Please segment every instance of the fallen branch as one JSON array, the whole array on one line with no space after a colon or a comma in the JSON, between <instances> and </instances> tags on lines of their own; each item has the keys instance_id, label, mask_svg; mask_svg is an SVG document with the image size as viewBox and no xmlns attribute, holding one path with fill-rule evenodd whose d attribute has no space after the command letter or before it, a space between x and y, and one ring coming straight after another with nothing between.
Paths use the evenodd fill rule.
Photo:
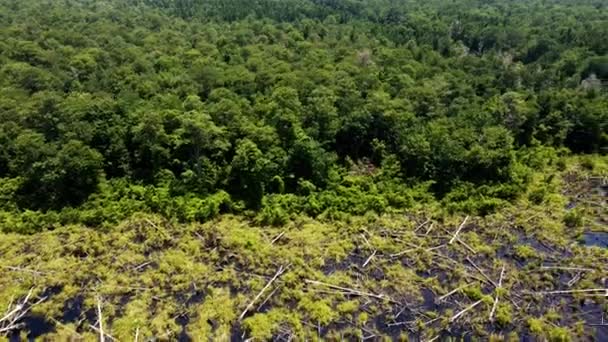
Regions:
<instances>
[{"instance_id":1,"label":"fallen branch","mask_svg":"<svg viewBox=\"0 0 608 342\"><path fill-rule=\"evenodd\" d=\"M283 232L282 232L277 236L274 238L273 239L270 244L272 245L282 237L284 236L285 232L284 230Z\"/></svg>"},{"instance_id":2,"label":"fallen branch","mask_svg":"<svg viewBox=\"0 0 608 342\"><path fill-rule=\"evenodd\" d=\"M415 247L398 253L392 254L391 253L390 257L396 257L415 251L422 249L422 247ZM442 248L446 246L447 245L443 244L441 245L424 249L424 251L428 252L436 250Z\"/></svg>"},{"instance_id":3,"label":"fallen branch","mask_svg":"<svg viewBox=\"0 0 608 342\"><path fill-rule=\"evenodd\" d=\"M581 279L581 272L578 272L569 282L568 280L567 286L570 287L571 287L577 282Z\"/></svg>"},{"instance_id":4,"label":"fallen branch","mask_svg":"<svg viewBox=\"0 0 608 342\"><path fill-rule=\"evenodd\" d=\"M305 282L309 284L318 285L328 287L333 289L345 291L351 294L366 297L370 297L379 299L384 300L388 300L394 303L397 303L385 295L379 295L371 293L360 291L355 289L338 286L313 280L306 279Z\"/></svg>"},{"instance_id":5,"label":"fallen branch","mask_svg":"<svg viewBox=\"0 0 608 342\"><path fill-rule=\"evenodd\" d=\"M365 236L364 234L360 234L360 235L366 244L366 245L371 246L368 240Z\"/></svg>"},{"instance_id":6,"label":"fallen branch","mask_svg":"<svg viewBox=\"0 0 608 342\"><path fill-rule=\"evenodd\" d=\"M97 309L99 328L99 338L100 342L104 342L105 340L105 335L103 331L103 320L101 308L101 297L99 296L97 296Z\"/></svg>"},{"instance_id":7,"label":"fallen branch","mask_svg":"<svg viewBox=\"0 0 608 342\"><path fill-rule=\"evenodd\" d=\"M468 257L466 259L478 272L492 284L495 288L498 287L496 283L490 278Z\"/></svg>"},{"instance_id":8,"label":"fallen branch","mask_svg":"<svg viewBox=\"0 0 608 342\"><path fill-rule=\"evenodd\" d=\"M599 288L595 289L589 289L569 290L547 291L535 292L534 294L548 295L559 294L568 294L581 293L602 292L606 292L605 296L607 296L608 298L608 288ZM602 294L597 294L600 295L604 295Z\"/></svg>"},{"instance_id":9,"label":"fallen branch","mask_svg":"<svg viewBox=\"0 0 608 342\"><path fill-rule=\"evenodd\" d=\"M398 257L405 254L415 251L420 249L420 247L415 247L417 248L413 248L409 249L393 254L390 255L390 257L395 258L393 257Z\"/></svg>"},{"instance_id":10,"label":"fallen branch","mask_svg":"<svg viewBox=\"0 0 608 342\"><path fill-rule=\"evenodd\" d=\"M410 321L402 321L404 322L387 323L386 325L389 327L399 326L411 324L416 322Z\"/></svg>"},{"instance_id":11,"label":"fallen branch","mask_svg":"<svg viewBox=\"0 0 608 342\"><path fill-rule=\"evenodd\" d=\"M28 293L24 299L20 304L15 305L15 308L11 310L11 305L7 310L7 314L0 319L0 335L16 329L20 328L20 324L16 322L18 322L30 311L32 307L39 304L48 297L42 297L36 303L29 304L29 300L33 292L33 287Z\"/></svg>"},{"instance_id":12,"label":"fallen branch","mask_svg":"<svg viewBox=\"0 0 608 342\"><path fill-rule=\"evenodd\" d=\"M490 321L493 321L493 318L495 311L496 310L499 298L499 293L497 290L497 292L494 299L493 306L490 313L489 318ZM497 289L499 289L502 287L502 283L503 277L504 276L505 266L503 265L501 272Z\"/></svg>"},{"instance_id":13,"label":"fallen branch","mask_svg":"<svg viewBox=\"0 0 608 342\"><path fill-rule=\"evenodd\" d=\"M147 219L144 219L148 224L152 226L156 229L158 230L160 229L157 224L156 224L150 220L146 218Z\"/></svg>"},{"instance_id":14,"label":"fallen branch","mask_svg":"<svg viewBox=\"0 0 608 342\"><path fill-rule=\"evenodd\" d=\"M195 231L194 233L201 242L205 242L205 238L199 233Z\"/></svg>"},{"instance_id":15,"label":"fallen branch","mask_svg":"<svg viewBox=\"0 0 608 342\"><path fill-rule=\"evenodd\" d=\"M23 272L30 273L36 275L45 275L46 273L33 270L26 268L10 266L2 266L2 267L12 271L19 272Z\"/></svg>"},{"instance_id":16,"label":"fallen branch","mask_svg":"<svg viewBox=\"0 0 608 342\"><path fill-rule=\"evenodd\" d=\"M463 241L459 238L457 238L456 241L460 243L472 253L475 254L477 253L472 247Z\"/></svg>"},{"instance_id":17,"label":"fallen branch","mask_svg":"<svg viewBox=\"0 0 608 342\"><path fill-rule=\"evenodd\" d=\"M468 214L458 228L449 242L449 244L451 244L455 241L458 236L458 235L463 228L469 218Z\"/></svg>"},{"instance_id":18,"label":"fallen branch","mask_svg":"<svg viewBox=\"0 0 608 342\"><path fill-rule=\"evenodd\" d=\"M423 326L427 326L441 319L441 317L437 317L435 318L423 323Z\"/></svg>"},{"instance_id":19,"label":"fallen branch","mask_svg":"<svg viewBox=\"0 0 608 342\"><path fill-rule=\"evenodd\" d=\"M427 236L428 236L428 235L432 230L434 227L434 222L432 223L431 224L427 230L424 235Z\"/></svg>"},{"instance_id":20,"label":"fallen branch","mask_svg":"<svg viewBox=\"0 0 608 342\"><path fill-rule=\"evenodd\" d=\"M459 287L438 298L437 297L436 302L440 302L457 292L471 285L471 283L470 283Z\"/></svg>"},{"instance_id":21,"label":"fallen branch","mask_svg":"<svg viewBox=\"0 0 608 342\"><path fill-rule=\"evenodd\" d=\"M90 324L89 323L89 327L100 334L100 336L102 335L102 331L98 328ZM117 341L117 339L110 335L106 333L103 333L103 336L108 338L114 341Z\"/></svg>"},{"instance_id":22,"label":"fallen branch","mask_svg":"<svg viewBox=\"0 0 608 342\"><path fill-rule=\"evenodd\" d=\"M374 250L373 252L364 263L362 266L362 268L365 268L368 264L373 258L376 255L377 251L378 250Z\"/></svg>"},{"instance_id":23,"label":"fallen branch","mask_svg":"<svg viewBox=\"0 0 608 342\"><path fill-rule=\"evenodd\" d=\"M242 321L242 320L248 311L262 295L272 284L278 277L284 273L287 268L282 266L280 266L278 270L274 276L273 277L247 306L244 311L243 311L239 317L238 321Z\"/></svg>"},{"instance_id":24,"label":"fallen branch","mask_svg":"<svg viewBox=\"0 0 608 342\"><path fill-rule=\"evenodd\" d=\"M474 308L482 302L484 300L479 300L468 307L459 312L455 315L450 318L449 322L452 323L467 312Z\"/></svg>"},{"instance_id":25,"label":"fallen branch","mask_svg":"<svg viewBox=\"0 0 608 342\"><path fill-rule=\"evenodd\" d=\"M149 262L145 262L137 266L132 269L134 271L138 271L138 270L147 266L151 264L153 262L151 261L147 261Z\"/></svg>"},{"instance_id":26,"label":"fallen branch","mask_svg":"<svg viewBox=\"0 0 608 342\"><path fill-rule=\"evenodd\" d=\"M425 226L431 219L430 218L428 219L418 226L414 231L415 232L416 232L421 228Z\"/></svg>"},{"instance_id":27,"label":"fallen branch","mask_svg":"<svg viewBox=\"0 0 608 342\"><path fill-rule=\"evenodd\" d=\"M577 267L573 267L553 266L543 266L545 265L541 266L541 269L552 270L550 269L563 270L567 270L585 272L591 272L596 271L596 270L588 268Z\"/></svg>"},{"instance_id":28,"label":"fallen branch","mask_svg":"<svg viewBox=\"0 0 608 342\"><path fill-rule=\"evenodd\" d=\"M258 307L257 310L258 311L267 303L274 294L278 291L279 287L276 287L262 302Z\"/></svg>"}]
</instances>

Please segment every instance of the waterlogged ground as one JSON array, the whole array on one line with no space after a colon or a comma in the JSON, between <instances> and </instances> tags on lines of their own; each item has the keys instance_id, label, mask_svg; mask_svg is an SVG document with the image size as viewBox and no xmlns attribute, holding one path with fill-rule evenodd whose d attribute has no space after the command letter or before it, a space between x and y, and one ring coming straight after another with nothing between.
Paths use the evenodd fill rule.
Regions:
<instances>
[{"instance_id":1,"label":"waterlogged ground","mask_svg":"<svg viewBox=\"0 0 608 342\"><path fill-rule=\"evenodd\" d=\"M102 331L107 340L143 341L155 338L162 341L243 340L379 340L383 337L406 340L442 340L448 337L489 340L608 340L608 271L606 179L572 171L553 181L560 191L539 201L524 201L484 218L446 213L436 208L420 208L395 215L356 217L344 222L320 222L307 218L295 219L284 227L261 227L239 217L225 216L204 224L180 225L155 216L136 216L107 232L71 226L31 236L1 235L0 246L0 335L13 341L44 337L51 341L78 340L98 340Z\"/></svg>"}]
</instances>

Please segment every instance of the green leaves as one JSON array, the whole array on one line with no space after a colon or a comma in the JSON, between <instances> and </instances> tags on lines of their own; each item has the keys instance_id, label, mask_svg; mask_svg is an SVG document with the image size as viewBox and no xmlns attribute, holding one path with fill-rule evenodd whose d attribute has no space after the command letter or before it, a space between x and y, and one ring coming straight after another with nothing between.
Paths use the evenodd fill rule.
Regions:
<instances>
[{"instance_id":1,"label":"green leaves","mask_svg":"<svg viewBox=\"0 0 608 342\"><path fill-rule=\"evenodd\" d=\"M602 152L607 143L608 102L600 80L605 76L605 43L597 36L605 30L606 12L585 1L563 7L536 0L523 3L492 3L473 7L465 1L391 2L386 0L354 1L267 0L253 1L164 1L84 3L63 2L43 3L27 0L18 6L0 3L0 141L0 177L10 180L5 202L10 210L73 208L68 220L97 224L109 218L112 206L122 214L138 210L158 211L184 219L203 220L219 212L205 198L223 192L233 208L264 209L267 222L282 222L298 208L309 214L337 218L349 213L381 212L407 206L431 196L452 198L459 203L468 194L482 204L469 203L465 207L490 210L503 200L516 198L525 185L529 163L546 166L545 157L517 159L530 147L568 148L578 153ZM293 206L267 199L277 194L296 196ZM134 198L121 199L104 191L123 191ZM104 209L90 208L94 202Z\"/></svg>"},{"instance_id":2,"label":"green leaves","mask_svg":"<svg viewBox=\"0 0 608 342\"><path fill-rule=\"evenodd\" d=\"M38 150L30 144L34 141L41 142L40 137L32 136L20 136L16 149L23 151L24 158L19 166L24 180L23 184L19 191L20 202L29 207L46 209L51 208L59 208L65 205L79 205L92 193L96 190L102 168L102 156L95 150L76 140L70 140L61 147L47 146ZM26 139L28 146L23 145Z\"/></svg>"}]
</instances>

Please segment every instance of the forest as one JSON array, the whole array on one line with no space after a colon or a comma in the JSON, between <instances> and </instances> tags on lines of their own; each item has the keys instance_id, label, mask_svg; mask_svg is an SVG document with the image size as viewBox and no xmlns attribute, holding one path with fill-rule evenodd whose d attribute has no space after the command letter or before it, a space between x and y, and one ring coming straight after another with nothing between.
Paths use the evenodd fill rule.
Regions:
<instances>
[{"instance_id":1,"label":"forest","mask_svg":"<svg viewBox=\"0 0 608 342\"><path fill-rule=\"evenodd\" d=\"M409 340L579 341L608 339L608 17L608 1L597 0L0 0L0 339L76 341Z\"/></svg>"}]
</instances>

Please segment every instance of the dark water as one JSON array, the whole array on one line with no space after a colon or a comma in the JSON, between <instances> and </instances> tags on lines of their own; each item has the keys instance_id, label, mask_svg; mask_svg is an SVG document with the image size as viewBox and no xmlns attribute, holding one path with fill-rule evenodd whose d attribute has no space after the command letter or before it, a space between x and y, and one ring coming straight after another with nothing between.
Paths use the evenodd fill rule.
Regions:
<instances>
[{"instance_id":1,"label":"dark water","mask_svg":"<svg viewBox=\"0 0 608 342\"><path fill-rule=\"evenodd\" d=\"M24 326L22 330L27 332L27 341L35 341L39 337L50 332L54 331L54 324L51 322L46 320L44 317L36 315L32 315L23 318L22 322ZM20 331L18 330L11 332L8 336L10 342L21 342Z\"/></svg>"},{"instance_id":2,"label":"dark water","mask_svg":"<svg viewBox=\"0 0 608 342\"><path fill-rule=\"evenodd\" d=\"M608 233L604 232L585 232L582 236L582 241L585 246L596 246L606 248L608 248Z\"/></svg>"},{"instance_id":3,"label":"dark water","mask_svg":"<svg viewBox=\"0 0 608 342\"><path fill-rule=\"evenodd\" d=\"M602 306L594 302L590 301L586 301L582 306L581 310L584 319L589 326L594 335L595 341L608 341L608 325L601 325L608 323L608 317L605 316Z\"/></svg>"}]
</instances>

